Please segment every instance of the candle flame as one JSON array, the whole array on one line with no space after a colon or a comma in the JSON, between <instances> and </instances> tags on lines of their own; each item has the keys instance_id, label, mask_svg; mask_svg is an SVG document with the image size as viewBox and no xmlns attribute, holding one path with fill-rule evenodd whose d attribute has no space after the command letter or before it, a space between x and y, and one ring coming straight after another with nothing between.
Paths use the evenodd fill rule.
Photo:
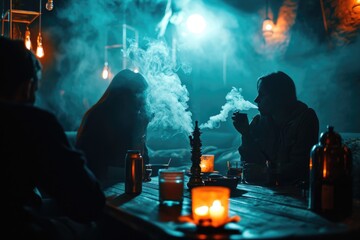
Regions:
<instances>
[{"instance_id":1,"label":"candle flame","mask_svg":"<svg viewBox=\"0 0 360 240\"><path fill-rule=\"evenodd\" d=\"M221 207L221 203L220 200L215 200L212 205L212 207Z\"/></svg>"},{"instance_id":2,"label":"candle flame","mask_svg":"<svg viewBox=\"0 0 360 240\"><path fill-rule=\"evenodd\" d=\"M211 207L210 208L210 214L211 218L220 218L224 216L224 212L225 210L223 206L221 205L221 201L219 200L214 200L214 201Z\"/></svg>"},{"instance_id":3,"label":"candle flame","mask_svg":"<svg viewBox=\"0 0 360 240\"><path fill-rule=\"evenodd\" d=\"M209 208L208 206L202 206L195 209L195 214L199 216L206 216L208 214Z\"/></svg>"}]
</instances>

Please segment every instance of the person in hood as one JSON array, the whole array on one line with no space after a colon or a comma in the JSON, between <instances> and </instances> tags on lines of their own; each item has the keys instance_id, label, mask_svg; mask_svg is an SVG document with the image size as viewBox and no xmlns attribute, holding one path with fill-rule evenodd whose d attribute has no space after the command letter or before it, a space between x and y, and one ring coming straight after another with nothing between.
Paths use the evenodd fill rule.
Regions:
<instances>
[{"instance_id":1,"label":"person in hood","mask_svg":"<svg viewBox=\"0 0 360 240\"><path fill-rule=\"evenodd\" d=\"M317 115L313 109L297 99L294 81L284 72L278 71L259 77L257 83L258 95L254 101L257 103L260 114L256 115L252 120L250 125L246 114L235 112L232 117L234 127L242 136L242 145L238 148L244 168L244 176L247 181L257 184L282 185L306 183L309 177L309 162L312 146L318 142L319 130L319 121Z\"/></svg>"},{"instance_id":2,"label":"person in hood","mask_svg":"<svg viewBox=\"0 0 360 240\"><path fill-rule=\"evenodd\" d=\"M134 72L128 69L124 69L116 74L101 98L84 115L80 126L77 132L77 136L76 147L84 152L87 158L89 167L100 181L103 188L124 180L124 176L125 158L127 150L139 150L143 156L144 164L149 163L148 149L146 143L146 138L147 128L150 118L146 110L146 92L148 88L148 83L142 74Z\"/></svg>"}]
</instances>

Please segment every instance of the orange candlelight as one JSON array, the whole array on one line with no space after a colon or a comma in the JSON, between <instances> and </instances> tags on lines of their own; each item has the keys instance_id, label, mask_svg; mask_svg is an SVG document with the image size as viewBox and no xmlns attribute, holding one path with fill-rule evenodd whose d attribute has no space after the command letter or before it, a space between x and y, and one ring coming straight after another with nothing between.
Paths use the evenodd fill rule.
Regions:
<instances>
[{"instance_id":1,"label":"orange candlelight","mask_svg":"<svg viewBox=\"0 0 360 240\"><path fill-rule=\"evenodd\" d=\"M201 168L201 172L213 172L214 170L214 155L202 155L201 158L200 166Z\"/></svg>"},{"instance_id":2,"label":"orange candlelight","mask_svg":"<svg viewBox=\"0 0 360 240\"><path fill-rule=\"evenodd\" d=\"M192 194L192 213L193 219L196 224L200 226L205 226L218 227L224 225L228 219L229 205L230 189L225 187L215 186L203 186L193 188L191 192Z\"/></svg>"}]
</instances>

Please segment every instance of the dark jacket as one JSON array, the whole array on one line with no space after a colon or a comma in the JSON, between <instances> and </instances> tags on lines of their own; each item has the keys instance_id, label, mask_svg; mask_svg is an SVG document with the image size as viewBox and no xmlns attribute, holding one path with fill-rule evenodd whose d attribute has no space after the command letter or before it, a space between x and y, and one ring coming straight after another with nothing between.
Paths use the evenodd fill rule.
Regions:
<instances>
[{"instance_id":1,"label":"dark jacket","mask_svg":"<svg viewBox=\"0 0 360 240\"><path fill-rule=\"evenodd\" d=\"M105 203L105 197L96 179L86 166L84 156L80 153L71 148L62 127L53 115L43 110L30 106L4 103L0 103L0 110L1 114L0 123L1 182L2 200L2 216L9 226L25 226L35 219L33 213L42 207L42 199L34 192L35 188L48 198L54 200L59 208L60 215L69 217L78 222L89 222L97 219L101 216Z\"/></svg>"},{"instance_id":2,"label":"dark jacket","mask_svg":"<svg viewBox=\"0 0 360 240\"><path fill-rule=\"evenodd\" d=\"M239 148L239 152L242 160L249 164L249 171L248 176L249 180L253 179L256 182L264 182L273 181L275 176L282 184L294 183L308 180L309 163L311 147L318 142L319 130L319 122L316 113L304 103L298 101L295 108L290 112L286 121L281 126L277 126L271 117L256 115L250 123L250 135L242 137L242 144Z\"/></svg>"}]
</instances>

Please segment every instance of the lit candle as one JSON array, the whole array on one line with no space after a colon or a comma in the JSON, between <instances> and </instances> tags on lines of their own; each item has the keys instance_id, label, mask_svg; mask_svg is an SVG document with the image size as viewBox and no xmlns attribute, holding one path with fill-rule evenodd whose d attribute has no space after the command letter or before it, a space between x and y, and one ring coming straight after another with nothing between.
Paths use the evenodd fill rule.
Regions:
<instances>
[{"instance_id":1,"label":"lit candle","mask_svg":"<svg viewBox=\"0 0 360 240\"><path fill-rule=\"evenodd\" d=\"M196 207L195 211L194 211L197 216L207 216L209 211L209 207L207 206L201 206L197 208Z\"/></svg>"},{"instance_id":2,"label":"lit candle","mask_svg":"<svg viewBox=\"0 0 360 240\"><path fill-rule=\"evenodd\" d=\"M200 187L196 187L191 190L192 200L192 215L194 222L198 225L203 226L207 226L218 227L224 225L228 219L230 189L225 187L215 186L202 186Z\"/></svg>"},{"instance_id":3,"label":"lit candle","mask_svg":"<svg viewBox=\"0 0 360 240\"><path fill-rule=\"evenodd\" d=\"M201 158L200 164L201 172L213 172L214 170L214 155L202 155Z\"/></svg>"},{"instance_id":4,"label":"lit candle","mask_svg":"<svg viewBox=\"0 0 360 240\"><path fill-rule=\"evenodd\" d=\"M224 216L225 209L224 208L221 204L220 200L215 200L212 205L209 209L211 219L215 220L216 219L222 219Z\"/></svg>"}]
</instances>

